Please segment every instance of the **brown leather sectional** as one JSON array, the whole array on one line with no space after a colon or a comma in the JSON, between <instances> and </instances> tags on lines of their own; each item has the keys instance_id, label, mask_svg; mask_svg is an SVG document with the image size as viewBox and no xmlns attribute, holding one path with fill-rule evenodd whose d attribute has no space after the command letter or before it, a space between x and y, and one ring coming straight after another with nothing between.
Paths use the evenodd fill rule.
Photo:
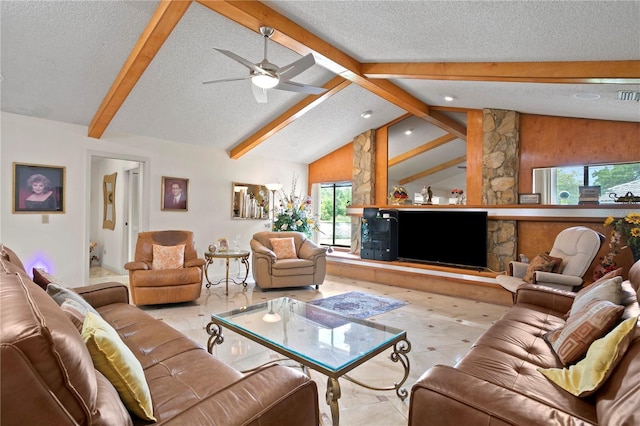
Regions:
<instances>
[{"instance_id":1,"label":"brown leather sectional","mask_svg":"<svg viewBox=\"0 0 640 426\"><path fill-rule=\"evenodd\" d=\"M555 385L539 372L537 368L563 368L542 336L547 332L565 324L563 317L570 309L576 293L528 284L519 287L514 306L476 341L468 353L454 367L438 365L425 372L412 388L410 402L409 425L597 425L620 426L640 425L640 332L637 326L635 336L623 358L603 385L592 396L579 398ZM622 319L640 314L638 295L640 284L640 261L635 263L629 272L629 279L623 283L625 310Z\"/></svg>"},{"instance_id":2,"label":"brown leather sectional","mask_svg":"<svg viewBox=\"0 0 640 426\"><path fill-rule=\"evenodd\" d=\"M157 425L319 425L317 386L299 370L276 365L260 369L250 374L243 374L211 355L202 347L171 327L129 304L127 288L117 282L73 289L87 300L114 328L142 365L151 393ZM127 411L111 383L94 368L90 355L77 329L53 299L27 276L21 262L12 251L0 246L0 375L0 416L2 425L115 425L148 424Z\"/></svg>"}]
</instances>

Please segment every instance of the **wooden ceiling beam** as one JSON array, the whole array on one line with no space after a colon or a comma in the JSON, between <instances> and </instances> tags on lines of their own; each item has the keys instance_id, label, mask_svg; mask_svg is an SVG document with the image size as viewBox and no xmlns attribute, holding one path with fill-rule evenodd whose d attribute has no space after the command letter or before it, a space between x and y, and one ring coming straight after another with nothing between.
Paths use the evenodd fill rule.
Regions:
<instances>
[{"instance_id":1,"label":"wooden ceiling beam","mask_svg":"<svg viewBox=\"0 0 640 426\"><path fill-rule=\"evenodd\" d=\"M90 123L88 130L88 136L94 138L100 138L144 72L191 4L193 0L162 0L130 54Z\"/></svg>"},{"instance_id":2,"label":"wooden ceiling beam","mask_svg":"<svg viewBox=\"0 0 640 426\"><path fill-rule=\"evenodd\" d=\"M549 83L574 84L640 84L640 60L622 60L620 61L580 61L558 62L459 62L415 63L366 63L361 66L362 73L368 78L377 79L416 79L439 80L508 82Z\"/></svg>"},{"instance_id":3,"label":"wooden ceiling beam","mask_svg":"<svg viewBox=\"0 0 640 426\"><path fill-rule=\"evenodd\" d=\"M447 134L442 136L431 141L414 148L406 152L392 158L388 160L388 167L391 167L402 162L433 149L459 138L455 135Z\"/></svg>"},{"instance_id":4,"label":"wooden ceiling beam","mask_svg":"<svg viewBox=\"0 0 640 426\"><path fill-rule=\"evenodd\" d=\"M235 159L239 158L275 134L312 109L351 84L351 82L339 76L336 76L322 87L328 90L320 95L311 95L306 97L277 118L237 145L230 152L230 158Z\"/></svg>"},{"instance_id":5,"label":"wooden ceiling beam","mask_svg":"<svg viewBox=\"0 0 640 426\"><path fill-rule=\"evenodd\" d=\"M458 164L466 161L466 155L464 155L453 159L447 162L441 164L437 166L399 180L399 184L403 185L446 169L454 166Z\"/></svg>"},{"instance_id":6,"label":"wooden ceiling beam","mask_svg":"<svg viewBox=\"0 0 640 426\"><path fill-rule=\"evenodd\" d=\"M243 26L259 33L260 26L270 26L276 30L271 38L275 42L301 55L312 53L317 63L332 72L358 85L416 116L424 119L466 141L466 126L459 123L441 114L432 116L427 105L392 82L382 79L370 79L363 75L361 71L362 64L356 60L287 18L257 1L197 0L200 4L221 15Z\"/></svg>"}]
</instances>

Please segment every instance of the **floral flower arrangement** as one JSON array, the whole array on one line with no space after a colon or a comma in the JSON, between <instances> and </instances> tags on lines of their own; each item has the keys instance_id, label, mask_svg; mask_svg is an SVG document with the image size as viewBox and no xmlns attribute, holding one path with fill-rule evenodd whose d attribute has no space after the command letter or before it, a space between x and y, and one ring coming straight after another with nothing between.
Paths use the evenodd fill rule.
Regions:
<instances>
[{"instance_id":1,"label":"floral flower arrangement","mask_svg":"<svg viewBox=\"0 0 640 426\"><path fill-rule=\"evenodd\" d=\"M321 232L317 224L317 220L313 216L311 209L312 199L308 196L303 197L301 194L295 194L297 179L295 173L292 179L291 190L288 196L281 188L280 193L281 206L273 225L273 231L296 231L301 232L311 237L312 231L316 231Z\"/></svg>"},{"instance_id":2,"label":"floral flower arrangement","mask_svg":"<svg viewBox=\"0 0 640 426\"><path fill-rule=\"evenodd\" d=\"M629 247L632 253L634 261L640 260L640 213L628 213L624 218L615 219L610 216L604 222L604 227L612 227L609 245L610 250L601 260L600 264L594 273L594 278L599 278L608 272L616 269L617 265L614 259L622 249ZM623 245L623 238L627 245Z\"/></svg>"}]
</instances>

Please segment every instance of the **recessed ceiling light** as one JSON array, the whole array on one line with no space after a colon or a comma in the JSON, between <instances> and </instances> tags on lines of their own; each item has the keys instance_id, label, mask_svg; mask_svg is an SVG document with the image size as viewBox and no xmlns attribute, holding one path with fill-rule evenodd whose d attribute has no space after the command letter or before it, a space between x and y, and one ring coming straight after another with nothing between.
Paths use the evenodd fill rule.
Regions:
<instances>
[{"instance_id":1,"label":"recessed ceiling light","mask_svg":"<svg viewBox=\"0 0 640 426\"><path fill-rule=\"evenodd\" d=\"M366 110L368 111L364 111L361 115L361 117L366 119L371 117L372 115L372 111L370 110Z\"/></svg>"},{"instance_id":2,"label":"recessed ceiling light","mask_svg":"<svg viewBox=\"0 0 640 426\"><path fill-rule=\"evenodd\" d=\"M448 102L450 102L454 100L456 98L450 95L444 95L444 100Z\"/></svg>"},{"instance_id":3,"label":"recessed ceiling light","mask_svg":"<svg viewBox=\"0 0 640 426\"><path fill-rule=\"evenodd\" d=\"M575 93L573 96L580 99L591 100L599 99L600 97L600 95L592 93L588 93L584 92L585 93Z\"/></svg>"},{"instance_id":4,"label":"recessed ceiling light","mask_svg":"<svg viewBox=\"0 0 640 426\"><path fill-rule=\"evenodd\" d=\"M405 131L404 134L407 135L411 135L413 131L413 129L409 129Z\"/></svg>"}]
</instances>

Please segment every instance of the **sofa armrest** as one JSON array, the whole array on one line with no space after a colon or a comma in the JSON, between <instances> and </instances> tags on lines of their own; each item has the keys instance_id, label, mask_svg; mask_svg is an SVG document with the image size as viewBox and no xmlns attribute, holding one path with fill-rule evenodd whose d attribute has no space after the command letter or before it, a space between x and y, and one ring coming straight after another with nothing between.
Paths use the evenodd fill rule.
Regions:
<instances>
[{"instance_id":1,"label":"sofa armrest","mask_svg":"<svg viewBox=\"0 0 640 426\"><path fill-rule=\"evenodd\" d=\"M270 263L274 263L277 259L276 254L258 241L253 238L250 243L250 247L253 254L259 257L262 257L268 259Z\"/></svg>"},{"instance_id":2,"label":"sofa armrest","mask_svg":"<svg viewBox=\"0 0 640 426\"><path fill-rule=\"evenodd\" d=\"M195 258L197 259L192 259L185 261L184 266L185 268L194 267L203 267L206 263L204 259L200 258Z\"/></svg>"},{"instance_id":3,"label":"sofa armrest","mask_svg":"<svg viewBox=\"0 0 640 426\"><path fill-rule=\"evenodd\" d=\"M588 423L570 414L528 396L468 374L449 366L436 365L425 373L412 388L410 399L409 426L425 425L425 419L429 419L428 423L440 425L478 425L501 424L520 425L579 424Z\"/></svg>"},{"instance_id":4,"label":"sofa armrest","mask_svg":"<svg viewBox=\"0 0 640 426\"><path fill-rule=\"evenodd\" d=\"M115 303L129 303L129 295L127 286L123 284L115 282L107 282L93 285L73 288L73 290L81 296L90 304L95 308Z\"/></svg>"},{"instance_id":5,"label":"sofa armrest","mask_svg":"<svg viewBox=\"0 0 640 426\"><path fill-rule=\"evenodd\" d=\"M572 288L582 285L583 281L584 280L580 277L549 272L539 271L534 271L534 281L533 283L537 284L550 285L554 285L563 286L559 288L563 288L566 287L567 290L572 290Z\"/></svg>"},{"instance_id":6,"label":"sofa armrest","mask_svg":"<svg viewBox=\"0 0 640 426\"><path fill-rule=\"evenodd\" d=\"M557 289L543 285L529 284L523 284L517 289L515 303L521 303L534 305L553 310L553 311L565 313L569 311L573 303L576 294L570 291Z\"/></svg>"},{"instance_id":7,"label":"sofa armrest","mask_svg":"<svg viewBox=\"0 0 640 426\"><path fill-rule=\"evenodd\" d=\"M511 276L521 278L523 278L525 275L530 264L517 261L511 261L509 264L510 272Z\"/></svg>"},{"instance_id":8,"label":"sofa armrest","mask_svg":"<svg viewBox=\"0 0 640 426\"><path fill-rule=\"evenodd\" d=\"M212 424L212 418L215 418L215 424L235 425L256 424L264 425L289 424L299 426L316 426L320 424L317 385L298 370L278 365L273 365L258 370L245 376L217 393L203 400L162 424L167 425Z\"/></svg>"},{"instance_id":9,"label":"sofa armrest","mask_svg":"<svg viewBox=\"0 0 640 426\"><path fill-rule=\"evenodd\" d=\"M129 262L125 263L124 267L125 269L130 271L141 270L149 270L151 269L150 265L146 264L145 262L133 261L134 262Z\"/></svg>"},{"instance_id":10,"label":"sofa armrest","mask_svg":"<svg viewBox=\"0 0 640 426\"><path fill-rule=\"evenodd\" d=\"M314 260L319 256L326 256L327 247L322 247L318 245L312 241L307 239L302 244L299 250L298 257L302 259Z\"/></svg>"}]
</instances>

